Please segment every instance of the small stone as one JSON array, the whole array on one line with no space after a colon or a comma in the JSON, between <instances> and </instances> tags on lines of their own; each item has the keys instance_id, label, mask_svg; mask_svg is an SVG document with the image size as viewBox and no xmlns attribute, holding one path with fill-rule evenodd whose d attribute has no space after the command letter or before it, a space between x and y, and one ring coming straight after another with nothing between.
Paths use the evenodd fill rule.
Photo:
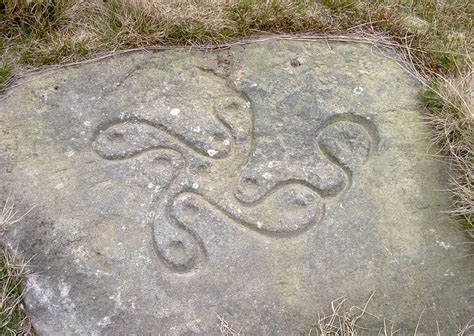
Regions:
<instances>
[{"instance_id":1,"label":"small stone","mask_svg":"<svg viewBox=\"0 0 474 336\"><path fill-rule=\"evenodd\" d=\"M298 67L302 65L300 64L302 64L298 58L294 58L290 60L290 63L292 67Z\"/></svg>"},{"instance_id":2,"label":"small stone","mask_svg":"<svg viewBox=\"0 0 474 336\"><path fill-rule=\"evenodd\" d=\"M404 19L403 17L402 23L410 33L419 34L423 34L427 33L430 28L430 24L428 21L424 20L417 16L413 15L407 15Z\"/></svg>"},{"instance_id":3,"label":"small stone","mask_svg":"<svg viewBox=\"0 0 474 336\"><path fill-rule=\"evenodd\" d=\"M362 87L359 86L353 89L353 93L357 95L361 95L363 91L364 91Z\"/></svg>"},{"instance_id":4,"label":"small stone","mask_svg":"<svg viewBox=\"0 0 474 336\"><path fill-rule=\"evenodd\" d=\"M69 148L69 149L66 150L64 154L68 157L71 157L75 155L75 151Z\"/></svg>"},{"instance_id":5,"label":"small stone","mask_svg":"<svg viewBox=\"0 0 474 336\"><path fill-rule=\"evenodd\" d=\"M213 157L219 152L213 149L209 149L208 151L207 149L207 152L210 157Z\"/></svg>"},{"instance_id":6,"label":"small stone","mask_svg":"<svg viewBox=\"0 0 474 336\"><path fill-rule=\"evenodd\" d=\"M272 174L267 172L265 173L264 174L263 172L262 177L266 179L270 179L272 178Z\"/></svg>"},{"instance_id":7,"label":"small stone","mask_svg":"<svg viewBox=\"0 0 474 336\"><path fill-rule=\"evenodd\" d=\"M180 109L176 108L174 108L170 110L170 114L174 116L176 116L181 113Z\"/></svg>"}]
</instances>

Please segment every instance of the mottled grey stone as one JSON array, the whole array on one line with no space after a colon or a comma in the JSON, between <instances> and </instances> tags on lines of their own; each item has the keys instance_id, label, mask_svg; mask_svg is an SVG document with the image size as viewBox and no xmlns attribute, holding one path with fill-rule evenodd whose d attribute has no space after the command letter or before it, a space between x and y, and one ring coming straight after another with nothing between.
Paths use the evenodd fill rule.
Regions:
<instances>
[{"instance_id":1,"label":"mottled grey stone","mask_svg":"<svg viewBox=\"0 0 474 336\"><path fill-rule=\"evenodd\" d=\"M36 207L2 235L2 242L21 256L32 259L31 268L37 273L28 277L27 307L39 335L139 335L218 334L218 314L250 335L284 335L307 333L332 300L346 295L349 305L363 305L375 290L368 312L397 321L404 333L412 333L423 310L418 332L434 333L437 327L448 333L472 315L471 264L463 235L443 211L448 209L447 165L435 158L428 127L421 118L418 96L422 87L389 56L364 44L268 41L217 52L181 51L130 54L97 62L36 75L8 92L0 103L0 201L13 194L20 212ZM379 322L371 316L365 325L376 328Z\"/></svg>"}]
</instances>

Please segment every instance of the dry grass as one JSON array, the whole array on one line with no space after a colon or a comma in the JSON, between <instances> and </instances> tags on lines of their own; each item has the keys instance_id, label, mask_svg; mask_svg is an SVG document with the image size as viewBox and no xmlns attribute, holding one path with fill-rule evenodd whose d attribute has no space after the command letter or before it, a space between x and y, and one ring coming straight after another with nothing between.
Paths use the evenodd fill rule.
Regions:
<instances>
[{"instance_id":1,"label":"dry grass","mask_svg":"<svg viewBox=\"0 0 474 336\"><path fill-rule=\"evenodd\" d=\"M464 74L460 74L456 77L446 77L438 75L436 79L430 86L423 97L428 113L428 118L435 131L434 142L440 144L445 153L449 153L448 158L454 172L452 176L453 206L451 213L463 219L464 228L473 236L474 204L474 191L473 187L474 179L474 98L473 94L474 76L472 69Z\"/></svg>"},{"instance_id":2,"label":"dry grass","mask_svg":"<svg viewBox=\"0 0 474 336\"><path fill-rule=\"evenodd\" d=\"M3 335L33 335L33 329L22 302L25 294L23 283L26 271L26 262L18 261L15 257L4 250L1 250L0 259L0 330Z\"/></svg>"},{"instance_id":3,"label":"dry grass","mask_svg":"<svg viewBox=\"0 0 474 336\"><path fill-rule=\"evenodd\" d=\"M26 274L26 268L27 262L15 258L14 254L7 252L7 250L2 248L0 252L0 331L2 335L33 335L33 330L29 319L27 315L22 302L26 291L23 285L23 281ZM14 202L8 198L0 214L0 231L24 218L22 217L17 217L17 214L14 210Z\"/></svg>"},{"instance_id":4,"label":"dry grass","mask_svg":"<svg viewBox=\"0 0 474 336\"><path fill-rule=\"evenodd\" d=\"M217 317L219 321L219 330L222 336L244 336L242 329L236 330L231 325L231 324L222 317L218 315Z\"/></svg>"},{"instance_id":5,"label":"dry grass","mask_svg":"<svg viewBox=\"0 0 474 336\"><path fill-rule=\"evenodd\" d=\"M474 326L473 322L474 318L470 318L472 319L469 321L464 325L459 327L459 331L457 332L457 336L472 336L473 334Z\"/></svg>"},{"instance_id":6,"label":"dry grass","mask_svg":"<svg viewBox=\"0 0 474 336\"><path fill-rule=\"evenodd\" d=\"M427 85L425 101L436 134L434 140L441 145L453 168L453 215L460 216L468 232L473 230L473 195L472 72L471 56L474 39L473 18L474 8L471 0L379 0L371 1L349 0L111 0L3 0L0 4L0 90L13 82L14 78L29 68L54 64L64 64L84 60L100 53L135 48L152 48L177 45L206 47L231 42L260 33L277 33L313 35L375 36L390 41L407 55L417 74Z\"/></svg>"},{"instance_id":7,"label":"dry grass","mask_svg":"<svg viewBox=\"0 0 474 336\"><path fill-rule=\"evenodd\" d=\"M394 321L381 317L369 311L368 307L375 293L375 290L370 296L363 307L353 306L348 309L346 307L347 298L341 297L331 302L331 311L327 314L318 317L317 323L304 335L311 336L349 336L366 335L391 336L402 335L401 332ZM243 328L236 330L230 323L220 316L217 316L219 321L219 330L222 336L245 336ZM452 331L451 335L464 336L471 335L474 328L473 320L472 319L465 324L457 326L457 330ZM413 336L426 335L418 332L420 322L422 321L424 310L420 314L417 325L414 327ZM372 325L378 325L379 327L368 328L363 326L368 322ZM248 335L255 334L249 331ZM440 336L439 329L437 335ZM406 331L402 334L406 335Z\"/></svg>"},{"instance_id":8,"label":"dry grass","mask_svg":"<svg viewBox=\"0 0 474 336\"><path fill-rule=\"evenodd\" d=\"M356 30L369 29L390 34L395 41L404 44L408 38L413 47L420 51L421 58L433 68L444 72L466 62L463 58L467 47L473 41L468 27L472 18L468 0L376 1L332 0L311 1L307 0L152 0L4 0L0 23L0 34L6 60L18 64L42 65L77 60L98 51L151 46L183 44L189 45L225 43L260 32L311 33L345 33Z\"/></svg>"},{"instance_id":9,"label":"dry grass","mask_svg":"<svg viewBox=\"0 0 474 336\"><path fill-rule=\"evenodd\" d=\"M381 318L368 312L367 308L375 292L374 291L362 309L356 306L351 307L349 310L345 310L346 297L342 297L331 302L331 313L322 317L320 316L316 325L309 331L308 336L334 336L338 335L343 336L354 336L366 333L388 336L396 335L399 331L393 321ZM378 329L367 329L359 324L368 316L376 321L381 325Z\"/></svg>"}]
</instances>

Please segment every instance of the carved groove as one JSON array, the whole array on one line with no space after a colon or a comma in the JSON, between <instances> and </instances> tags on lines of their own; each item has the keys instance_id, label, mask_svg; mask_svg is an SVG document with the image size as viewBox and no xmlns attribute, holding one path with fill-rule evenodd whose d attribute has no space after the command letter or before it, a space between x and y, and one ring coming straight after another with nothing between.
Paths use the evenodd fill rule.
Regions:
<instances>
[{"instance_id":1,"label":"carved groove","mask_svg":"<svg viewBox=\"0 0 474 336\"><path fill-rule=\"evenodd\" d=\"M341 173L343 177L340 185L336 185L337 189L325 189L314 184L310 179L290 177L274 181L264 193L255 199L243 200L237 192L222 200L221 195L209 193L204 187L201 192L189 184L193 177L186 172L186 157L197 157L212 162L223 161L232 164L236 152L235 147L247 148L247 159L239 166L229 170L242 169L242 164L248 166L255 145L253 131L254 115L247 102L240 97L219 97L212 109L212 115L224 129L229 141L228 152L214 157L179 134L154 121L138 118L116 121L103 125L97 133L93 148L99 156L107 160L120 161L131 159L149 152L164 149L171 150L179 154L180 162L172 162L173 169L177 169L166 191L156 198L152 227L153 242L157 255L165 267L176 274L193 274L203 268L209 259L207 249L199 234L199 223L191 219L200 217L203 207L227 223L232 223L253 235L267 239L290 239L308 231L323 220L325 215L325 201L336 198L351 188L353 176L353 170L364 164L378 146L379 139L377 131L370 121L362 117L348 113L336 115L327 119L314 136L315 142L315 155L322 163L323 167L331 167L333 174ZM239 182L229 175L227 179L233 183L232 190L238 190L237 185L241 183L247 184L255 195L261 187L260 181L250 175L246 176L240 175ZM350 145L355 141L363 144L357 147L357 157L353 158L341 155L351 154L354 150ZM261 214L275 209L287 209L266 217ZM320 184L324 185L324 176L313 176ZM236 112L234 116L224 115L225 109ZM333 149L342 147L346 151L341 154ZM212 174L208 179L208 184L214 180ZM233 116L241 120L231 120Z\"/></svg>"}]
</instances>

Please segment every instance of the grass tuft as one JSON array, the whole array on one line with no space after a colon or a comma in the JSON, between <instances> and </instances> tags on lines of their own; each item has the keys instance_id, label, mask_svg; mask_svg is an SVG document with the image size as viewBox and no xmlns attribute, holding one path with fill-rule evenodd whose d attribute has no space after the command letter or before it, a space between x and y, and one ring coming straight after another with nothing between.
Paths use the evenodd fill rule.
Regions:
<instances>
[{"instance_id":1,"label":"grass tuft","mask_svg":"<svg viewBox=\"0 0 474 336\"><path fill-rule=\"evenodd\" d=\"M364 335L393 336L402 335L401 330L394 321L379 316L369 311L368 307L376 291L373 291L363 307L355 306L347 307L347 298L341 297L331 302L331 308L330 312L319 316L315 325L308 331L300 335L315 336L351 336ZM218 315L219 327L220 334L224 336L241 336L245 335L243 328L237 329L222 317ZM452 335L463 336L471 335L471 333L474 329L473 318L463 325L458 325L452 331ZM420 314L416 326L414 325L413 336L426 334L417 332L424 315L425 310L423 309ZM367 324L373 325L373 327L366 327ZM253 334L250 331L249 335ZM438 329L438 336L440 334Z\"/></svg>"},{"instance_id":2,"label":"grass tuft","mask_svg":"<svg viewBox=\"0 0 474 336\"><path fill-rule=\"evenodd\" d=\"M13 66L9 64L4 64L6 65L0 65L0 90L4 88L6 85L7 81L11 78L12 74Z\"/></svg>"},{"instance_id":3,"label":"grass tuft","mask_svg":"<svg viewBox=\"0 0 474 336\"><path fill-rule=\"evenodd\" d=\"M227 321L222 317L218 315L217 317L219 321L219 330L221 335L224 336L242 336L244 335L242 331L242 329L236 330L235 329L235 328L231 326L229 322Z\"/></svg>"},{"instance_id":4,"label":"grass tuft","mask_svg":"<svg viewBox=\"0 0 474 336\"><path fill-rule=\"evenodd\" d=\"M2 335L33 335L32 327L22 302L26 292L23 285L24 279L26 272L26 263L22 261L18 261L13 255L1 249L0 256L0 288L1 292L0 297L0 331L2 331Z\"/></svg>"},{"instance_id":5,"label":"grass tuft","mask_svg":"<svg viewBox=\"0 0 474 336\"><path fill-rule=\"evenodd\" d=\"M467 74L454 77L446 77L438 75L424 94L422 98L427 110L427 116L434 130L434 136L433 141L441 146L443 153L447 156L453 172L452 177L452 190L453 206L451 213L459 218L462 226L469 233L474 236L474 151L474 112L473 108L474 102L473 90L474 80L474 73L471 69Z\"/></svg>"},{"instance_id":6,"label":"grass tuft","mask_svg":"<svg viewBox=\"0 0 474 336\"><path fill-rule=\"evenodd\" d=\"M0 10L0 39L4 44L14 46L5 52L16 63L38 66L46 64L76 61L98 52L106 50L176 44L190 45L223 43L264 31L291 33L299 32L326 33L346 33L357 27L389 34L400 43L404 43L409 39L428 66L445 74L459 66L466 66L468 61L465 57L467 46L472 45L472 7L469 0L428 0L411 2L380 0L375 1L333 0L312 1L308 0L181 0L176 1L154 0L4 0Z\"/></svg>"},{"instance_id":7,"label":"grass tuft","mask_svg":"<svg viewBox=\"0 0 474 336\"><path fill-rule=\"evenodd\" d=\"M387 319L383 319L367 311L367 309L370 302L376 291L373 291L363 308L354 306L349 309L345 309L346 298L344 297L339 298L331 302L331 313L323 316L320 316L316 325L312 328L308 334L310 336L331 336L335 335L346 336L354 336L362 334L378 335L383 336L391 336L396 335L400 331L396 327L395 322ZM369 318L373 319L379 323L381 327L369 329L362 326L363 320L368 319Z\"/></svg>"},{"instance_id":8,"label":"grass tuft","mask_svg":"<svg viewBox=\"0 0 474 336\"><path fill-rule=\"evenodd\" d=\"M424 0L420 1L384 0L366 1L352 0L183 0L4 0L0 6L0 91L13 82L12 75L17 75L27 68L55 64L68 64L82 61L100 52L141 48L153 48L173 45L204 46L229 43L261 32L315 35L378 36L396 45L407 55L416 71L428 87L423 99L436 134L434 141L442 146L453 167L453 214L461 218L466 228L472 231L473 212L472 139L472 61L470 57L474 43L473 7L470 0Z\"/></svg>"},{"instance_id":9,"label":"grass tuft","mask_svg":"<svg viewBox=\"0 0 474 336\"><path fill-rule=\"evenodd\" d=\"M13 254L8 252L5 248L0 248L0 330L2 335L33 335L34 333L29 319L23 305L23 301L26 291L23 285L27 272L26 267L28 263L23 260L18 260ZM0 213L0 232L22 219L23 216L17 218L17 212L14 211L14 203L9 197Z\"/></svg>"}]
</instances>

